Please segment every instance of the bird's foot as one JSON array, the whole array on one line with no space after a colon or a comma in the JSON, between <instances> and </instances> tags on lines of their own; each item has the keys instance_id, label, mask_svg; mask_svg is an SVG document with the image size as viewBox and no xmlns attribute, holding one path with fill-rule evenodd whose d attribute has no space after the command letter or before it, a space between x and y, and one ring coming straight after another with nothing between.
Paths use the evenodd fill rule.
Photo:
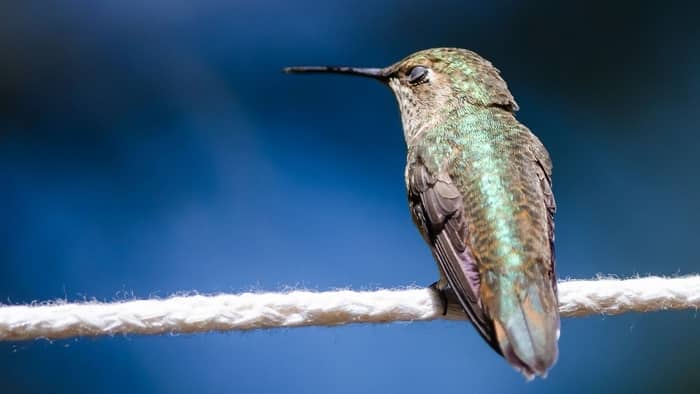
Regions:
<instances>
[{"instance_id":1,"label":"bird's foot","mask_svg":"<svg viewBox=\"0 0 700 394\"><path fill-rule=\"evenodd\" d=\"M448 307L448 301L447 292L448 290L444 288L440 288L439 283L439 281L434 283L429 286L429 288L430 288L437 293L441 301L443 306L443 310L442 314L443 316L447 315Z\"/></svg>"}]
</instances>

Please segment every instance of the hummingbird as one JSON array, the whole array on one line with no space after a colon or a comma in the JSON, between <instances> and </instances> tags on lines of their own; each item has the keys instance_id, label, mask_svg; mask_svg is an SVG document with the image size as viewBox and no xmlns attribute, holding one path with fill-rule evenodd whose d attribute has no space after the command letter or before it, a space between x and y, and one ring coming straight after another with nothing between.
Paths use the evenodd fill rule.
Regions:
<instances>
[{"instance_id":1,"label":"hummingbird","mask_svg":"<svg viewBox=\"0 0 700 394\"><path fill-rule=\"evenodd\" d=\"M309 66L284 68L286 73L337 73L368 77L381 81L393 91L398 102L407 150L405 177L410 215L431 250L440 274L439 280L431 286L440 293L446 312L448 298L456 299L482 338L512 366L529 380L537 376L545 377L557 359L560 328L554 246L554 217L556 206L552 188L552 163L544 144L514 116L519 107L497 68L473 51L457 48L434 48L416 52L386 68L364 68L340 66Z\"/></svg>"}]
</instances>

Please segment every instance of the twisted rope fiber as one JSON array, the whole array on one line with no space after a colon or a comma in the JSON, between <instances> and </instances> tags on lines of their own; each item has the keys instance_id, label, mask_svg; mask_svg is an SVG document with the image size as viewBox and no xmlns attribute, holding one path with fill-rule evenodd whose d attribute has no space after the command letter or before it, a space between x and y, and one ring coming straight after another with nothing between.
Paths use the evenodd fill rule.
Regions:
<instances>
[{"instance_id":1,"label":"twisted rope fiber","mask_svg":"<svg viewBox=\"0 0 700 394\"><path fill-rule=\"evenodd\" d=\"M351 323L385 323L399 321L427 321L441 318L452 319L466 319L457 305L451 303L447 315L443 315L443 307L439 297L433 290L425 288L366 291L337 290L324 292L294 291L283 293L257 293L177 296L164 299L135 300L109 303L92 302L78 303L58 303L34 305L0 306L0 341L15 341L42 338L55 339L79 336L93 336L123 334L147 334L186 333L308 326L333 326ZM575 317L596 314L613 315L628 312L646 312L677 309L698 309L700 305L700 275L674 278L652 277L625 279L570 280L559 282L560 310L563 317Z\"/></svg>"}]
</instances>

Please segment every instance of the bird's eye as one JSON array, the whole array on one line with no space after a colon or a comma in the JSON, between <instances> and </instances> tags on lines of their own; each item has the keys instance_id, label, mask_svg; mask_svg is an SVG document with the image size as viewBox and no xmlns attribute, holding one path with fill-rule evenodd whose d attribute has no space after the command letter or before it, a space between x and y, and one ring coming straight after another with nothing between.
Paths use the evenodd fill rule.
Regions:
<instances>
[{"instance_id":1,"label":"bird's eye","mask_svg":"<svg viewBox=\"0 0 700 394\"><path fill-rule=\"evenodd\" d=\"M409 72L407 76L408 82L413 85L417 85L422 83L427 82L428 68L421 66L414 66Z\"/></svg>"}]
</instances>

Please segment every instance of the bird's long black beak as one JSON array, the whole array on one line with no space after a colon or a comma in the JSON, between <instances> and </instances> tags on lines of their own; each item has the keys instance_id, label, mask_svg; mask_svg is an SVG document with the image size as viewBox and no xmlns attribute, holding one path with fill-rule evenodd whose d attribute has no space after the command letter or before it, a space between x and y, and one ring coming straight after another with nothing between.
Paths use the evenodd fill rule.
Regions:
<instances>
[{"instance_id":1,"label":"bird's long black beak","mask_svg":"<svg viewBox=\"0 0 700 394\"><path fill-rule=\"evenodd\" d=\"M345 74L361 76L377 79L383 82L386 82L388 78L384 69L380 68L362 68L339 66L299 66L297 67L287 67L283 69L285 73L328 73Z\"/></svg>"}]
</instances>

